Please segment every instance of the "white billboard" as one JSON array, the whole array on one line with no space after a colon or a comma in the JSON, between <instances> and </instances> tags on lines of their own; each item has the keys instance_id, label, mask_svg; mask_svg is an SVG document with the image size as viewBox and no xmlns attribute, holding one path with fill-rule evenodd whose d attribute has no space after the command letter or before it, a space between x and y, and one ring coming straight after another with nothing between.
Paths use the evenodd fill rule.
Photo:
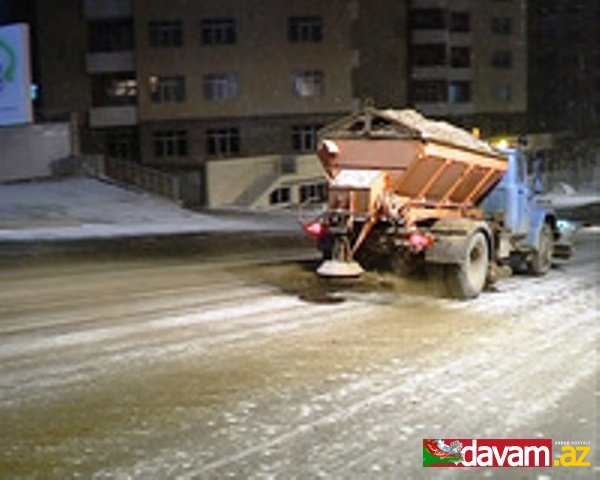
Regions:
<instances>
[{"instance_id":1,"label":"white billboard","mask_svg":"<svg viewBox=\"0 0 600 480\"><path fill-rule=\"evenodd\" d=\"M0 27L0 126L31 123L33 119L31 95L31 78L29 32L29 27L25 24L14 24Z\"/></svg>"}]
</instances>

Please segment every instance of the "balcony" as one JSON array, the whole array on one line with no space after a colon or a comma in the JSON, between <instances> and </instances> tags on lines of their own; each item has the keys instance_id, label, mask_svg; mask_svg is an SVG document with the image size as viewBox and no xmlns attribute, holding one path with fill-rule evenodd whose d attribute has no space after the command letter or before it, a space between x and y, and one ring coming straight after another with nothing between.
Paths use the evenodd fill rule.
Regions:
<instances>
[{"instance_id":1,"label":"balcony","mask_svg":"<svg viewBox=\"0 0 600 480\"><path fill-rule=\"evenodd\" d=\"M84 0L84 15L87 20L95 20L130 17L133 16L133 0L105 0L101 1L95 0Z\"/></svg>"},{"instance_id":2,"label":"balcony","mask_svg":"<svg viewBox=\"0 0 600 480\"><path fill-rule=\"evenodd\" d=\"M138 110L136 106L111 106L109 107L94 107L89 110L89 123L90 127L95 128L125 126L133 126L138 124Z\"/></svg>"},{"instance_id":3,"label":"balcony","mask_svg":"<svg viewBox=\"0 0 600 480\"><path fill-rule=\"evenodd\" d=\"M106 73L127 72L135 71L135 55L133 51L119 51L115 52L88 53L86 56L86 67L87 73L94 74Z\"/></svg>"}]
</instances>

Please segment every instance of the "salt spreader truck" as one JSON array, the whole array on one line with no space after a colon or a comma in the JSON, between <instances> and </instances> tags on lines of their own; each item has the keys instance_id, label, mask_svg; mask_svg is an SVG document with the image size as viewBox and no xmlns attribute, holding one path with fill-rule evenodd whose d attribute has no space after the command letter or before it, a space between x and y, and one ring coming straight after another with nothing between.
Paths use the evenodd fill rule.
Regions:
<instances>
[{"instance_id":1,"label":"salt spreader truck","mask_svg":"<svg viewBox=\"0 0 600 480\"><path fill-rule=\"evenodd\" d=\"M548 273L554 256L569 257L571 247L561 236L555 211L536 204L533 191L528 182L526 157L516 148L499 149L448 123L429 120L413 110L381 110L371 107L366 108L325 127L319 134L318 155L325 171L329 187L327 209L318 219L304 226L307 232L316 237L324 260L317 271L318 275L329 277L359 276L364 268L384 264L399 273L408 273L420 267L428 267L445 295L463 299L476 297L486 284L513 270L527 270L536 275Z\"/></svg>"}]
</instances>

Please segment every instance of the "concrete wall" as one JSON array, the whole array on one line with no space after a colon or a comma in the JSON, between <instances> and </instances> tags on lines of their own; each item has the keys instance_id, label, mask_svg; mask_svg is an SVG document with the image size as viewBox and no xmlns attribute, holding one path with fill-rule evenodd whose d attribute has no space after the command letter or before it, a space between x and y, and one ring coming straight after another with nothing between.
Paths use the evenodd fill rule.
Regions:
<instances>
[{"instance_id":1,"label":"concrete wall","mask_svg":"<svg viewBox=\"0 0 600 480\"><path fill-rule=\"evenodd\" d=\"M0 128L0 182L16 181L51 176L61 169L61 163L66 162L73 155L70 128L68 123L47 124Z\"/></svg>"},{"instance_id":2,"label":"concrete wall","mask_svg":"<svg viewBox=\"0 0 600 480\"><path fill-rule=\"evenodd\" d=\"M207 205L212 207L232 205L265 207L269 206L269 196L272 191L281 186L293 187L291 203L298 203L296 188L305 183L313 183L317 181L324 181L324 174L320 163L315 155L310 154L289 157L278 155L210 161L206 162L206 175ZM287 173L282 170L282 161L293 160L296 168L294 173Z\"/></svg>"}]
</instances>

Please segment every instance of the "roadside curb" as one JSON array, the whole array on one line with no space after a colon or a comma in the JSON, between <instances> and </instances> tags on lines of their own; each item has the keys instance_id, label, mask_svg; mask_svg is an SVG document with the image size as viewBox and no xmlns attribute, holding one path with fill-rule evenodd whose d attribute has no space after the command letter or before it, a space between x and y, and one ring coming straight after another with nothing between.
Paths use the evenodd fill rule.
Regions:
<instances>
[{"instance_id":1,"label":"roadside curb","mask_svg":"<svg viewBox=\"0 0 600 480\"><path fill-rule=\"evenodd\" d=\"M231 255L250 254L256 251L275 251L306 248L315 248L314 241L300 232L288 231L213 231L198 233L159 234L102 238L42 240L0 240L0 261L21 260L27 258L42 258L87 257L91 256L105 258L117 256L138 257L156 256L213 255L226 256Z\"/></svg>"}]
</instances>

